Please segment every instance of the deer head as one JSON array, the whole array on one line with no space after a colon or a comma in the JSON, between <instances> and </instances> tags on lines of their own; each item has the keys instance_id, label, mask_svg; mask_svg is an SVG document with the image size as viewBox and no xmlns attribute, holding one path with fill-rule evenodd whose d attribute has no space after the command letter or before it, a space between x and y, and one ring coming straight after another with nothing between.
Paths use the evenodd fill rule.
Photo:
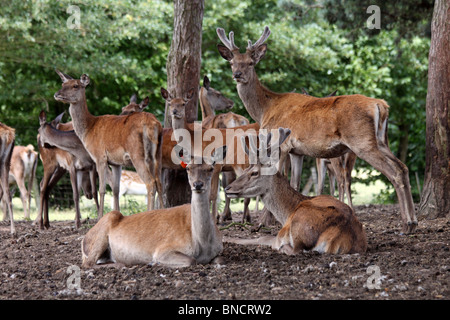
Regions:
<instances>
[{"instance_id":1,"label":"deer head","mask_svg":"<svg viewBox=\"0 0 450 320\"><path fill-rule=\"evenodd\" d=\"M137 112L141 112L148 106L149 102L149 98L148 96L142 100L138 105L137 100L137 98L136 94L133 94L128 105L122 108L122 112L121 115L128 115Z\"/></svg>"},{"instance_id":2,"label":"deer head","mask_svg":"<svg viewBox=\"0 0 450 320\"><path fill-rule=\"evenodd\" d=\"M233 198L242 197L255 197L270 192L271 188L277 188L273 184L273 175L264 174L264 171L268 169L273 165L269 162L262 161L261 157L258 156L258 162L255 164L248 167L240 177L228 186L225 190L227 197ZM270 131L267 135L260 133L259 136L259 148L257 148L250 138L250 147L251 151L247 148L245 141L242 141L242 145L247 155L251 156L251 152L255 153L259 154L267 152L269 159L273 151L270 143L272 136ZM279 138L277 148L284 142L291 132L289 129L279 128Z\"/></svg>"},{"instance_id":3,"label":"deer head","mask_svg":"<svg viewBox=\"0 0 450 320\"><path fill-rule=\"evenodd\" d=\"M68 75L65 74L58 70L55 70L60 77L63 83L61 89L57 92L56 92L54 96L55 100L60 101L66 103L76 103L83 100L85 97L85 90L86 86L91 82L88 75L84 74L78 79L74 79Z\"/></svg>"},{"instance_id":4,"label":"deer head","mask_svg":"<svg viewBox=\"0 0 450 320\"><path fill-rule=\"evenodd\" d=\"M210 190L211 180L214 169L217 162L221 162L226 157L226 153L227 147L223 146L216 149L214 151L210 157L204 157L201 159L195 159L194 161L194 156L190 154L187 150L182 148L179 144L174 147L176 155L182 163L184 168L187 170L189 183L193 192L199 193L203 193L207 190Z\"/></svg>"},{"instance_id":5,"label":"deer head","mask_svg":"<svg viewBox=\"0 0 450 320\"><path fill-rule=\"evenodd\" d=\"M238 48L234 42L234 33L232 30L229 34L229 38L226 37L225 30L221 28L217 28L217 33L223 44L219 44L217 45L219 52L223 58L230 62L234 80L241 84L245 84L253 81L256 76L256 73L254 67L264 56L268 46L264 43L270 35L270 29L266 26L260 38L253 44L249 39L245 54L240 53Z\"/></svg>"},{"instance_id":6,"label":"deer head","mask_svg":"<svg viewBox=\"0 0 450 320\"><path fill-rule=\"evenodd\" d=\"M234 104L234 102L230 99L224 96L222 93L215 89L210 86L210 81L208 77L204 75L203 86L203 87L206 90L202 90L202 94L204 94L206 99L212 107L213 106L214 106L214 110L222 111L223 110L227 110L233 108Z\"/></svg>"},{"instance_id":7,"label":"deer head","mask_svg":"<svg viewBox=\"0 0 450 320\"><path fill-rule=\"evenodd\" d=\"M187 103L191 100L194 94L194 89L192 88L182 97L184 98L174 98L165 88L161 88L161 93L163 98L167 101L169 108L169 115L171 115L173 120L173 118L180 119L184 119L185 117L185 107Z\"/></svg>"}]
</instances>

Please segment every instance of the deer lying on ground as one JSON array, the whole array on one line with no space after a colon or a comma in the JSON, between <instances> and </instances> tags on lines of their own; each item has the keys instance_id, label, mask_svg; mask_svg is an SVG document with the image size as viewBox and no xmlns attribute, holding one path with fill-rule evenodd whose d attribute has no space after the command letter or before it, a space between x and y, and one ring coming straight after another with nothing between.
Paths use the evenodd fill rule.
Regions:
<instances>
[{"instance_id":1,"label":"deer lying on ground","mask_svg":"<svg viewBox=\"0 0 450 320\"><path fill-rule=\"evenodd\" d=\"M261 160L255 165L251 166L235 181L228 186L225 191L228 197L252 197L260 195L264 204L283 226L276 237L270 236L257 239L224 239L224 241L242 244L253 244L270 245L274 249L289 254L296 254L303 250L313 250L323 253L343 254L350 253L364 253L367 248L367 242L365 232L361 224L350 207L331 196L323 195L312 197L304 196L291 187L288 180L278 171L272 175L262 173L263 169L274 164L270 163L262 164ZM270 159L272 147L268 148L271 137L269 132L267 136L260 134L260 146L258 151L252 144L250 144L253 153L260 152L265 148ZM279 145L292 133L287 129L280 128ZM250 150L246 149L248 155Z\"/></svg>"},{"instance_id":2,"label":"deer lying on ground","mask_svg":"<svg viewBox=\"0 0 450 320\"><path fill-rule=\"evenodd\" d=\"M40 155L44 168L44 175L41 181L41 203L35 223L39 225L41 229L50 227L48 215L48 200L50 191L65 173L69 171L75 207L75 225L78 229L81 224L81 216L79 204L79 191L81 186L88 200L94 198L96 204L97 210L99 209L96 184L97 178L95 164L74 131L71 123L61 124L60 122L64 113L61 114L51 122L47 122L45 111L41 111L39 118L40 127L38 130L38 144Z\"/></svg>"},{"instance_id":3,"label":"deer lying on ground","mask_svg":"<svg viewBox=\"0 0 450 320\"><path fill-rule=\"evenodd\" d=\"M248 160L239 145L241 143L240 136L257 135L259 128L259 124L251 124L230 129L218 129L214 128L206 129L201 126L195 129L194 124L186 123L185 110L186 102L193 96L193 88L182 98L173 98L166 89L161 88L161 93L164 99L168 102L169 110L169 114L172 119L172 125L175 141L180 142L180 138L184 141L184 134L187 133L195 153L200 153L214 145L227 145L228 149L226 161L222 164L215 167L215 171L212 180L212 190L218 190L219 184L219 175L221 171L233 171L239 176L248 165ZM217 218L222 222L224 217L219 217L216 204L217 198L217 192L212 192L211 197L213 216ZM244 213L243 220L250 221L250 215L248 211ZM200 136L200 146L196 140L196 136Z\"/></svg>"},{"instance_id":4,"label":"deer lying on ground","mask_svg":"<svg viewBox=\"0 0 450 320\"><path fill-rule=\"evenodd\" d=\"M122 166L134 166L138 174L145 183L147 188L148 202L147 206L151 211L154 207L156 189L159 193L160 207L164 207L162 200L161 169L162 126L155 116L146 112L141 112L123 116L110 115L94 116L88 111L85 94L85 89L90 81L89 77L84 73L80 79L75 79L61 72L56 70L63 83L62 88L54 96L56 100L70 104L69 111L71 115L75 132L96 164L99 177L99 185L100 201L99 218L103 215L104 207L104 197L106 192L107 172L107 166L111 165L114 188L113 192L115 200L114 210L119 210L119 204L116 200L119 192L120 179Z\"/></svg>"},{"instance_id":5,"label":"deer lying on ground","mask_svg":"<svg viewBox=\"0 0 450 320\"><path fill-rule=\"evenodd\" d=\"M393 155L386 142L388 111L389 106L384 100L371 98L359 94L324 98L317 98L297 93L276 93L263 86L256 75L255 66L265 55L268 46L264 43L270 34L269 28L265 27L263 34L254 45L249 40L246 52L242 54L234 42L234 35L231 31L228 40L222 27L217 29L217 34L224 45L218 43L218 50L222 57L230 62L233 78L237 83L237 91L250 116L265 129L271 129L281 127L291 128L292 132L288 140L283 144L280 164L283 164L288 153L294 154L300 157L306 155L316 158L334 158L344 155L347 151L352 151L360 158L366 161L386 176L394 186L398 197L403 225L402 230L408 233L414 232L417 222L411 191L407 167Z\"/></svg>"},{"instance_id":6,"label":"deer lying on ground","mask_svg":"<svg viewBox=\"0 0 450 320\"><path fill-rule=\"evenodd\" d=\"M16 232L14 224L12 202L11 197L9 191L9 175L10 165L12 153L14 147L15 139L15 129L11 128L7 126L0 122L0 200L4 199L9 216L10 222L10 231L13 236Z\"/></svg>"},{"instance_id":7,"label":"deer lying on ground","mask_svg":"<svg viewBox=\"0 0 450 320\"><path fill-rule=\"evenodd\" d=\"M22 202L24 213L24 219L30 219L31 191L34 186L36 193L36 197L38 196L37 187L35 183L35 174L37 165L38 155L34 150L34 146L30 144L26 146L15 146L12 154L9 175L9 190L11 190L11 195L15 194L15 186L19 187L20 197ZM6 214L4 211L4 218Z\"/></svg>"},{"instance_id":8,"label":"deer lying on ground","mask_svg":"<svg viewBox=\"0 0 450 320\"><path fill-rule=\"evenodd\" d=\"M191 161L186 168L188 175L189 183L192 189L191 203L175 207L144 212L125 217L119 211L112 211L105 215L85 236L81 246L83 262L82 266L88 268L98 263L105 263L110 262L127 265L159 263L171 267L180 267L189 266L197 263L206 264L217 258L223 249L221 235L211 216L209 202L209 196L211 189L211 178L214 168L214 162L225 157L226 147L216 149L212 158L207 159L203 158L198 165Z\"/></svg>"}]
</instances>

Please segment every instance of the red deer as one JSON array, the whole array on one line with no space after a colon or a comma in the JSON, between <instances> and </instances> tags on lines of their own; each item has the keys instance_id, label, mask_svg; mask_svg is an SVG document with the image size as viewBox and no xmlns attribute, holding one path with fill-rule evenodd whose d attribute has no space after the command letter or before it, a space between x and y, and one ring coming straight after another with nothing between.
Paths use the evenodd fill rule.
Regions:
<instances>
[{"instance_id":1,"label":"red deer","mask_svg":"<svg viewBox=\"0 0 450 320\"><path fill-rule=\"evenodd\" d=\"M225 191L228 197L253 197L260 194L262 202L281 224L282 228L276 236L263 237L256 239L224 239L224 241L242 244L254 244L269 245L273 248L287 254L296 254L304 250L313 250L324 253L340 254L365 252L367 248L367 241L364 229L350 207L331 196L325 195L310 197L303 195L290 186L289 181L278 171L274 174L263 174L262 170L270 164L262 164L260 160L256 165L251 166L235 181L228 186ZM270 132L268 136L260 134L260 146L259 151L252 148L252 152L260 151L265 148L270 158L271 148L269 148ZM280 146L290 133L289 129L280 128L279 141Z\"/></svg>"},{"instance_id":2,"label":"red deer","mask_svg":"<svg viewBox=\"0 0 450 320\"><path fill-rule=\"evenodd\" d=\"M290 128L292 132L288 140L283 144L280 164L283 164L288 153L300 156L307 155L316 158L333 158L341 156L350 151L354 152L357 156L367 162L386 176L394 186L399 200L402 223L402 231L406 233L414 232L417 222L411 191L407 167L393 155L386 142L388 111L389 107L384 100L367 97L359 94L319 98L297 93L276 93L263 86L256 75L255 66L265 55L268 46L264 43L270 35L269 27L265 27L263 34L254 45L250 40L245 53L240 53L234 42L234 33L231 31L228 39L223 28L217 28L217 34L224 45L218 43L218 50L222 57L230 62L233 78L237 83L237 91L250 116L265 129L271 129L281 127Z\"/></svg>"},{"instance_id":3,"label":"red deer","mask_svg":"<svg viewBox=\"0 0 450 320\"><path fill-rule=\"evenodd\" d=\"M162 127L154 115L146 112L141 112L123 116L111 115L94 116L88 110L86 101L85 90L90 81L89 77L84 73L79 79L75 79L61 72L56 70L62 81L62 89L55 93L54 98L58 101L70 104L69 111L71 115L75 132L96 164L97 171L99 176L99 185L100 201L99 218L103 216L104 208L104 198L106 191L107 166L110 165L112 169L114 198L116 199L119 192L120 179L122 166L134 166L139 175L146 184L148 196L148 209L154 209L155 195L157 189L160 196L160 206L164 207L162 200L161 169ZM115 201L115 210L119 210L119 203Z\"/></svg>"},{"instance_id":4,"label":"red deer","mask_svg":"<svg viewBox=\"0 0 450 320\"><path fill-rule=\"evenodd\" d=\"M168 102L169 114L172 119L172 124L175 140L180 144L180 137L182 141L186 132L191 140L191 144L194 148L193 154L202 154L206 149L211 150L211 146L215 144L228 146L227 158L223 165L216 165L212 180L212 190L218 190L219 175L221 171L232 171L239 175L248 165L248 160L239 145L241 143L239 137L249 135L257 135L259 128L259 124L251 124L230 129L218 129L214 128L206 129L199 125L197 130L193 123L187 123L185 116L185 105L187 100L189 100L193 93L193 88L186 94L184 98L173 98L166 89L161 88L161 93L164 99ZM213 215L223 221L223 217L219 217L216 204L217 198L217 192L213 192L211 196ZM248 211L243 216L244 220L250 221L250 215ZM198 134L201 139L199 146L195 138ZM212 137L214 137L213 142L210 142Z\"/></svg>"},{"instance_id":5,"label":"red deer","mask_svg":"<svg viewBox=\"0 0 450 320\"><path fill-rule=\"evenodd\" d=\"M9 186L12 187L11 194L13 195L15 191L15 186L19 187L20 197L22 202L24 213L24 219L30 219L31 191L33 187L36 192L36 197L38 196L37 185L35 182L35 176L38 158L38 154L34 150L34 146L30 144L26 146L15 146L12 154L9 175Z\"/></svg>"},{"instance_id":6,"label":"red deer","mask_svg":"<svg viewBox=\"0 0 450 320\"><path fill-rule=\"evenodd\" d=\"M80 187L83 189L84 193L88 199L94 198L97 208L99 208L97 195L96 182L96 174L95 165L79 139L73 131L73 127L71 123L60 123L64 113L61 114L50 123L46 123L46 114L42 110L39 117L40 125L37 138L40 156L44 169L44 175L40 184L40 204L37 217L34 223L38 225L42 229L50 227L48 212L48 201L50 192L53 188L66 172L69 172L72 187L73 197L75 208L75 225L78 229L81 224L81 215L79 205L79 191ZM78 180L82 181L80 186Z\"/></svg>"},{"instance_id":7,"label":"red deer","mask_svg":"<svg viewBox=\"0 0 450 320\"><path fill-rule=\"evenodd\" d=\"M212 261L219 262L219 255L223 248L221 235L210 213L209 196L211 189L211 177L214 170L214 162L225 157L226 147L216 149L212 158L197 164L192 161L186 167L190 186L192 190L191 203L175 207L144 212L124 217L119 211L111 211L98 221L96 225L88 232L82 241L82 266L88 268L97 264L111 262L124 265L147 264L159 263L171 267L182 267L197 264L206 264Z\"/></svg>"},{"instance_id":8,"label":"red deer","mask_svg":"<svg viewBox=\"0 0 450 320\"><path fill-rule=\"evenodd\" d=\"M149 98L147 97L138 104L137 103L137 97L134 93L132 96L128 105L122 108L122 111L120 115L129 115L136 112L143 112L144 109L148 106L149 102Z\"/></svg>"},{"instance_id":9,"label":"red deer","mask_svg":"<svg viewBox=\"0 0 450 320\"><path fill-rule=\"evenodd\" d=\"M10 194L9 189L9 176L10 164L13 150L15 142L15 129L11 128L7 126L0 122L0 200L3 198L6 204L6 209L9 213L10 225L10 231L13 236L16 232L14 224L12 203Z\"/></svg>"}]
</instances>

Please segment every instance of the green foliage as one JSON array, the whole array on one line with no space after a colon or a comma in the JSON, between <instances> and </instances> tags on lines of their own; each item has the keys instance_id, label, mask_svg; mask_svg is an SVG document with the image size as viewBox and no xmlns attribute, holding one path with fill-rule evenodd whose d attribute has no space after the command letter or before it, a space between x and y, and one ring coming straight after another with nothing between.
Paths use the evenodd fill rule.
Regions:
<instances>
[{"instance_id":1,"label":"green foliage","mask_svg":"<svg viewBox=\"0 0 450 320\"><path fill-rule=\"evenodd\" d=\"M237 94L228 63L219 56L216 46L219 42L216 32L216 27L222 27L228 32L234 30L236 44L244 51L248 40L257 40L266 24L273 32L267 41L269 51L256 68L261 81L273 91L284 92L306 88L311 95L324 96L337 89L339 94L362 94L386 100L390 106L389 135L391 148L398 156L401 150L406 150L406 163L411 172L424 172L425 136L425 105L429 42L426 31L429 24L431 1L414 1L413 6L402 0L399 7L411 13L415 7L420 8L416 14L402 14L398 22L390 16L397 14L399 9L386 1L372 1L367 5L358 1L319 1L305 0L226 0L222 1L205 1L202 42L202 73L209 76L213 86L235 101L235 112L249 116ZM160 96L159 88L166 85L166 61L170 46L173 24L173 1L102 0L84 1L27 0L23 1L2 1L0 13L0 121L16 128L16 145L36 144L39 111L45 109L51 119L69 107L55 101L52 96L60 87L60 80L53 69L57 68L75 77L87 72L92 79L87 91L88 107L93 114L118 114L134 92L141 98L148 95L151 101L148 110L163 121L164 101ZM364 10L371 4L380 5L382 17L382 29L374 35L367 30L365 22L369 15ZM73 14L66 11L71 4L80 7L80 29L69 29L66 24ZM359 160L357 166L366 171L371 168Z\"/></svg>"}]
</instances>

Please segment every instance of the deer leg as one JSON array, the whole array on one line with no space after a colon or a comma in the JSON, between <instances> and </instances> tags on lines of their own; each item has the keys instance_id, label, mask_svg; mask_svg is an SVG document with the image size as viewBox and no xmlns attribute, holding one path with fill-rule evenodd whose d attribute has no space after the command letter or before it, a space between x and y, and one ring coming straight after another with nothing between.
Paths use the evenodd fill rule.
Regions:
<instances>
[{"instance_id":1,"label":"deer leg","mask_svg":"<svg viewBox=\"0 0 450 320\"><path fill-rule=\"evenodd\" d=\"M213 220L214 221L218 221L219 217L217 209L217 202L219 186L219 178L221 170L221 166L214 166L214 171L212 175L211 182L210 200L212 208L211 212Z\"/></svg>"},{"instance_id":2,"label":"deer leg","mask_svg":"<svg viewBox=\"0 0 450 320\"><path fill-rule=\"evenodd\" d=\"M219 222L222 223L228 220L232 220L230 205L231 203L231 199L227 197L225 197L225 207L222 214L221 214ZM223 172L222 175L222 186L224 189L232 182L236 179L236 174L233 172Z\"/></svg>"},{"instance_id":3,"label":"deer leg","mask_svg":"<svg viewBox=\"0 0 450 320\"><path fill-rule=\"evenodd\" d=\"M69 173L73 192L73 199L75 207L75 227L78 229L80 226L81 217L79 205L79 200L78 179L77 174L78 176L78 172L72 167Z\"/></svg>"},{"instance_id":4,"label":"deer leg","mask_svg":"<svg viewBox=\"0 0 450 320\"><path fill-rule=\"evenodd\" d=\"M102 162L103 163L97 163L97 169L99 177L99 187L100 201L100 205L97 219L99 220L103 217L104 209L104 203L106 191L106 186L107 164ZM115 183L114 181L113 184Z\"/></svg>"},{"instance_id":5,"label":"deer leg","mask_svg":"<svg viewBox=\"0 0 450 320\"><path fill-rule=\"evenodd\" d=\"M321 195L323 193L325 177L326 168L325 167L325 159L317 158L316 159L316 163L318 179L318 190L317 195Z\"/></svg>"},{"instance_id":6,"label":"deer leg","mask_svg":"<svg viewBox=\"0 0 450 320\"><path fill-rule=\"evenodd\" d=\"M95 204L98 212L99 208L98 196L97 187L97 174L95 169L91 169L90 171L89 169L89 174L91 186L91 189Z\"/></svg>"},{"instance_id":7,"label":"deer leg","mask_svg":"<svg viewBox=\"0 0 450 320\"><path fill-rule=\"evenodd\" d=\"M26 188L24 180L20 179L17 182L17 184L19 188L20 193L20 197L22 202L24 213L24 218L26 219L30 219L30 216L28 202L28 198L29 194L27 188Z\"/></svg>"},{"instance_id":8,"label":"deer leg","mask_svg":"<svg viewBox=\"0 0 450 320\"><path fill-rule=\"evenodd\" d=\"M386 176L393 185L396 191L400 207L400 212L402 217L403 223L402 231L406 233L414 232L417 225L417 219L415 215L414 206L412 198L407 167L399 160L398 160L386 146L378 145L378 148L366 152L358 150L360 152L355 152L357 156L366 161Z\"/></svg>"},{"instance_id":9,"label":"deer leg","mask_svg":"<svg viewBox=\"0 0 450 320\"><path fill-rule=\"evenodd\" d=\"M289 154L289 155L291 162L291 177L290 184L294 189L298 191L300 186L302 170L304 156L301 156L293 154Z\"/></svg>"},{"instance_id":10,"label":"deer leg","mask_svg":"<svg viewBox=\"0 0 450 320\"><path fill-rule=\"evenodd\" d=\"M243 223L248 222L250 223L251 221L251 217L249 207L250 202L251 198L244 198L244 212L242 221Z\"/></svg>"},{"instance_id":11,"label":"deer leg","mask_svg":"<svg viewBox=\"0 0 450 320\"><path fill-rule=\"evenodd\" d=\"M118 166L114 165L115 166L111 166L112 172L113 185L112 190L113 188L114 207L111 209L113 210L120 211L119 197L120 189L120 180L121 176L122 166Z\"/></svg>"},{"instance_id":12,"label":"deer leg","mask_svg":"<svg viewBox=\"0 0 450 320\"><path fill-rule=\"evenodd\" d=\"M168 251L170 252L165 252L156 257L155 262L160 263L160 264L172 267L186 267L194 265L197 263L195 259L181 252L177 251Z\"/></svg>"}]
</instances>

